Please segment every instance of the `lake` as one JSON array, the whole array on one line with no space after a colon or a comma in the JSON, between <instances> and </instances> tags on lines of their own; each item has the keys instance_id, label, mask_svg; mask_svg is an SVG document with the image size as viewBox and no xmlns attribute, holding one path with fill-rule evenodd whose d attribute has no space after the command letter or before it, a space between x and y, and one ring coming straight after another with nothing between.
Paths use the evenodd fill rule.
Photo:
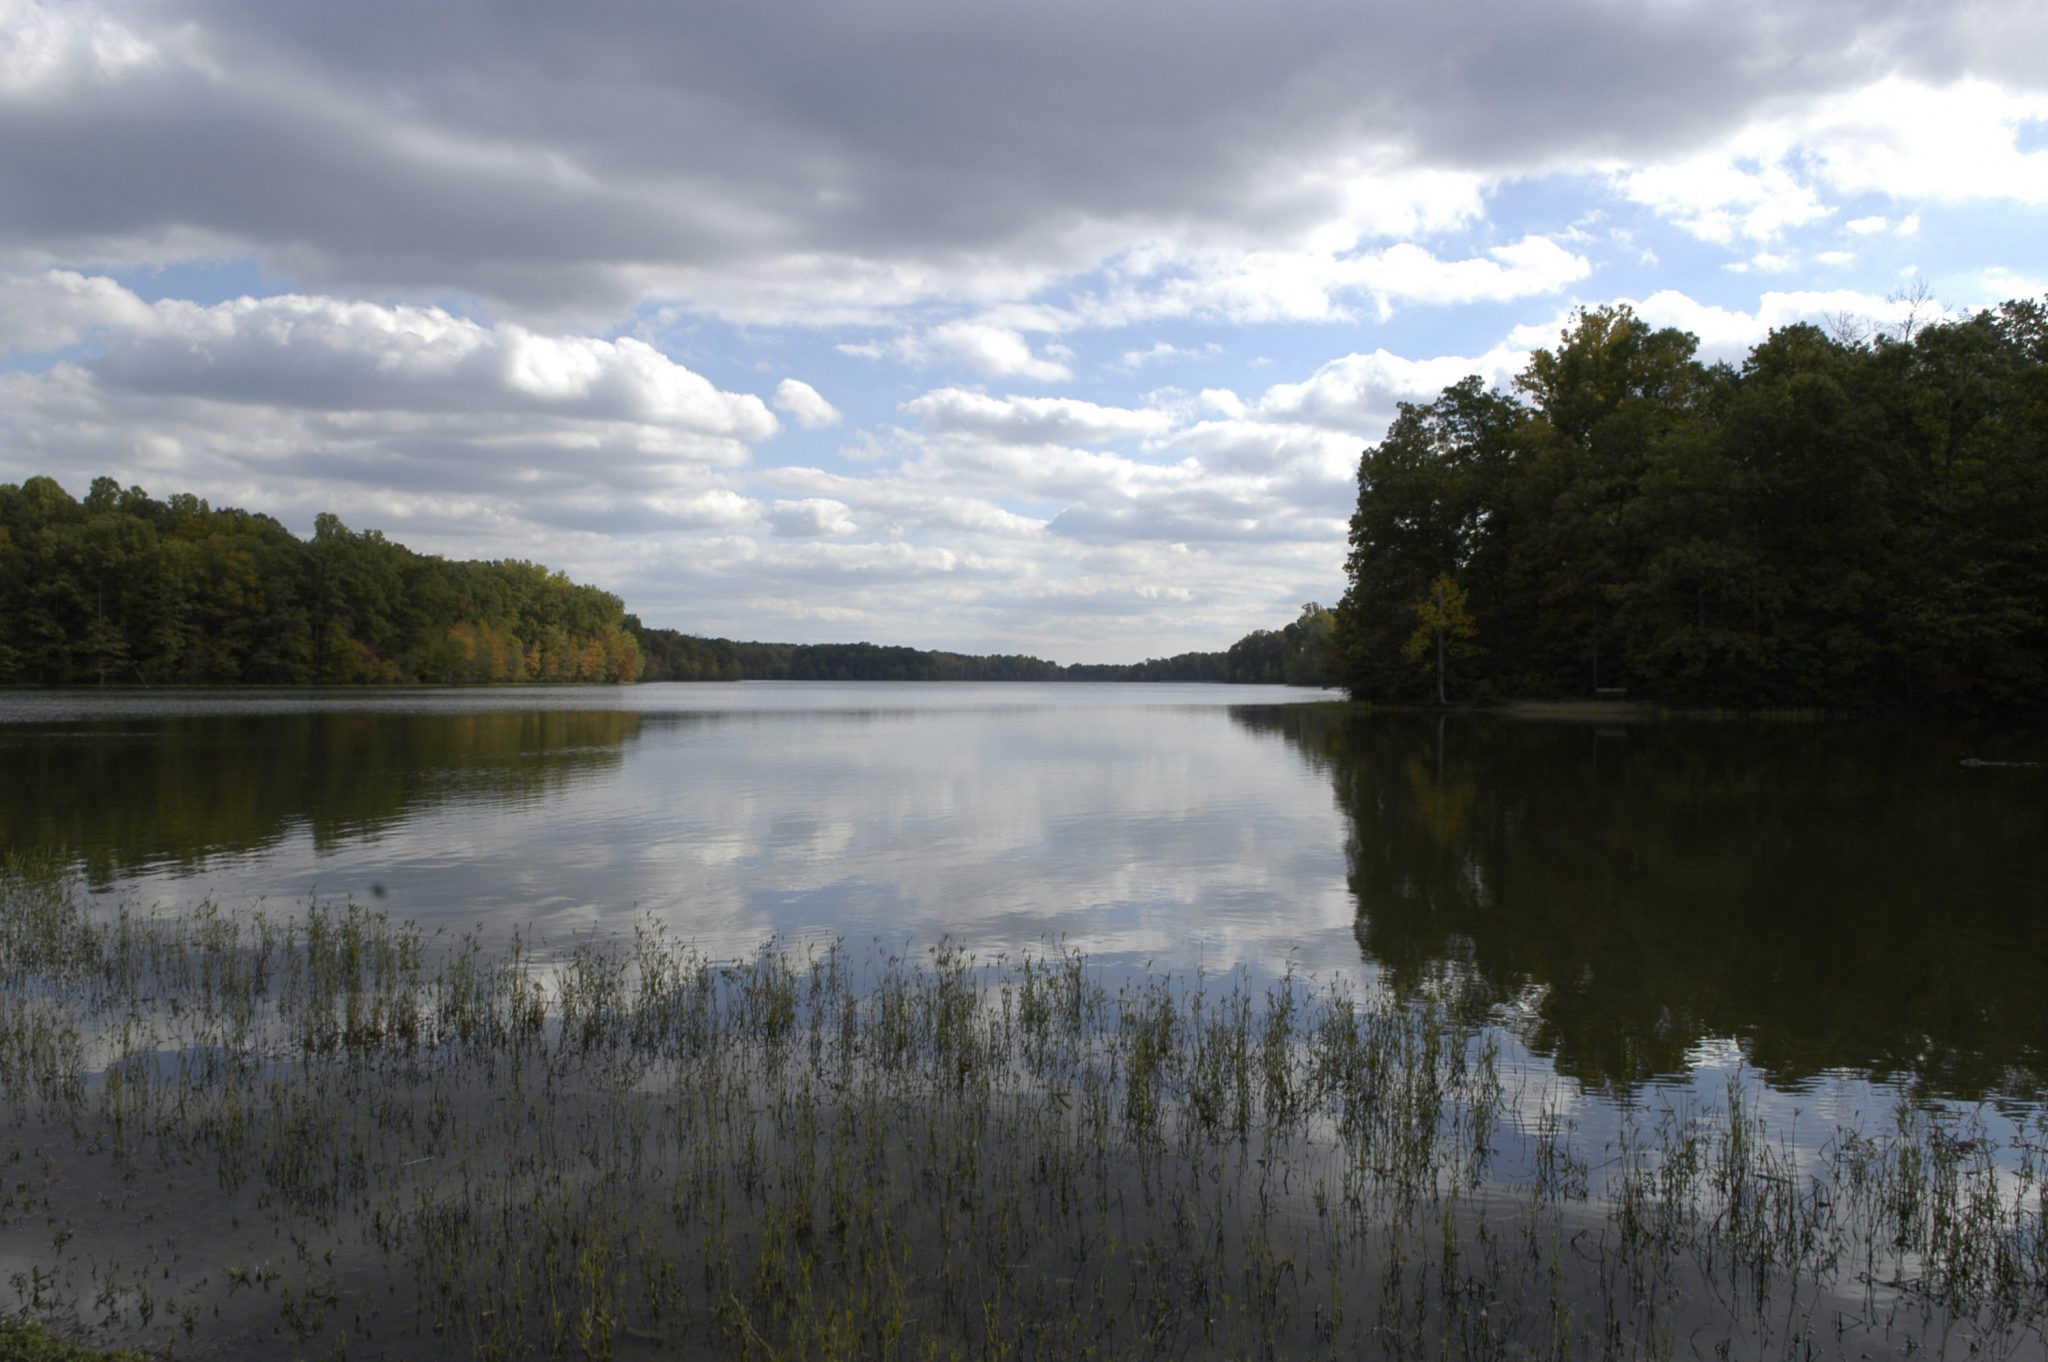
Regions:
<instances>
[{"instance_id":1,"label":"lake","mask_svg":"<svg viewBox=\"0 0 2048 1362\"><path fill-rule=\"evenodd\" d=\"M2039 731L1779 722L1367 714L1312 691L1212 685L739 684L598 689L7 694L0 705L0 1113L0 1273L30 1317L178 1355L725 1357L737 1355L2048 1357L2048 988L2048 745Z\"/></svg>"},{"instance_id":2,"label":"lake","mask_svg":"<svg viewBox=\"0 0 2048 1362\"><path fill-rule=\"evenodd\" d=\"M1466 715L1357 717L1314 690L1200 685L742 683L630 687L319 692L15 693L0 698L0 827L8 850L62 849L104 900L165 908L349 899L437 929L524 927L555 948L652 920L716 957L743 957L769 940L922 950L945 939L985 959L1076 949L1104 968L1351 976L1405 987L1448 977L1481 994L1521 1047L1595 1090L1678 1080L1739 1062L1792 1091L1830 1074L1903 1080L1932 1095L2032 1101L2048 1068L2048 778L2039 764L2048 750L2041 732L1753 722L1570 723Z\"/></svg>"}]
</instances>

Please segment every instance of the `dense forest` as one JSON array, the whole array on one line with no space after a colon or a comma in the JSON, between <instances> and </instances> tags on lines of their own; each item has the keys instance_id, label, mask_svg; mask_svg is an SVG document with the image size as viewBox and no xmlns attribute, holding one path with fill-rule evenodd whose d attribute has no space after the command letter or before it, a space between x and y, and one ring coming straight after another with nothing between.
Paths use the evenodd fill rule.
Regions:
<instances>
[{"instance_id":1,"label":"dense forest","mask_svg":"<svg viewBox=\"0 0 2048 1362\"><path fill-rule=\"evenodd\" d=\"M463 562L416 554L372 531L352 532L332 515L321 515L311 540L300 540L273 518L180 495L160 500L97 478L82 503L49 477L33 477L18 485L0 485L0 684L263 684L634 680L641 674L641 655L618 598L527 561Z\"/></svg>"},{"instance_id":2,"label":"dense forest","mask_svg":"<svg viewBox=\"0 0 2048 1362\"><path fill-rule=\"evenodd\" d=\"M2048 308L2018 301L1959 320L1860 339L1849 325L1778 329L1738 366L1700 363L1692 335L1649 326L1624 307L1583 311L1554 350L1537 350L1509 393L1466 379L1427 404L1404 404L1383 441L1363 455L1345 596L1337 611L1331 679L1364 700L1453 702L1513 696L1581 697L1614 690L1679 704L1949 713L2048 708Z\"/></svg>"},{"instance_id":3,"label":"dense forest","mask_svg":"<svg viewBox=\"0 0 2048 1362\"><path fill-rule=\"evenodd\" d=\"M1223 657L1220 679L1230 682L1319 686L1329 684L1330 654L1336 613L1316 602L1306 603L1297 619L1278 630L1256 630L1235 642Z\"/></svg>"},{"instance_id":4,"label":"dense forest","mask_svg":"<svg viewBox=\"0 0 2048 1362\"><path fill-rule=\"evenodd\" d=\"M694 636L667 629L650 629L628 616L645 660L645 680L1111 681L1219 681L1229 679L1225 654L1194 652L1131 664L1059 664L1026 655L971 655L868 643L830 644L755 643Z\"/></svg>"}]
</instances>

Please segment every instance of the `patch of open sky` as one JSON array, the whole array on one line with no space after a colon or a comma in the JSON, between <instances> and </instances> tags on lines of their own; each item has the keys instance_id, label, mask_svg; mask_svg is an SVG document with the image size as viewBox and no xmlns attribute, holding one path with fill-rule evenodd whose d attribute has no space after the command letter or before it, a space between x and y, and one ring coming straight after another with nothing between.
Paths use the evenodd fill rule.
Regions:
<instances>
[{"instance_id":1,"label":"patch of open sky","mask_svg":"<svg viewBox=\"0 0 2048 1362\"><path fill-rule=\"evenodd\" d=\"M1567 245L1572 232L1601 233L1615 215L1632 211L1632 207L1612 194L1607 176L1591 172L1535 174L1503 180L1486 192L1484 221L1495 239L1511 242L1530 232L1552 237Z\"/></svg>"},{"instance_id":2,"label":"patch of open sky","mask_svg":"<svg viewBox=\"0 0 2048 1362\"><path fill-rule=\"evenodd\" d=\"M844 415L841 425L806 432L784 413L777 413L784 432L757 449L756 461L770 463L809 462L809 458L791 456L791 450L821 446L831 451L850 441L861 428L883 428L901 422L900 406L930 387L896 361L847 354L836 347L875 340L879 328L751 327L649 307L620 333L640 338L725 391L752 393L769 402L784 377L807 383Z\"/></svg>"},{"instance_id":3,"label":"patch of open sky","mask_svg":"<svg viewBox=\"0 0 2048 1362\"><path fill-rule=\"evenodd\" d=\"M1944 302L1959 305L1994 305L2018 294L2038 298L2048 289L2048 234L2044 234L2041 209L2011 202L1985 201L1931 205L1922 210L1919 235L1899 243Z\"/></svg>"},{"instance_id":4,"label":"patch of open sky","mask_svg":"<svg viewBox=\"0 0 2048 1362\"><path fill-rule=\"evenodd\" d=\"M291 276L266 268L256 256L225 259L184 261L151 267L138 267L109 271L109 275L146 302L180 300L208 306L247 296L260 297L296 292L299 286Z\"/></svg>"},{"instance_id":5,"label":"patch of open sky","mask_svg":"<svg viewBox=\"0 0 2048 1362\"><path fill-rule=\"evenodd\" d=\"M1287 322L1240 326L1228 338L1235 372L1228 380L1214 386L1231 387L1250 403L1273 385L1303 382L1324 365L1353 354L1371 354L1382 348L1402 358L1421 360L1449 355L1477 357L1499 343L1506 330L1527 315L1527 304L1471 305L1448 308L1414 304L1399 307L1387 318L1372 316L1368 300L1355 320L1312 325Z\"/></svg>"},{"instance_id":6,"label":"patch of open sky","mask_svg":"<svg viewBox=\"0 0 2048 1362\"><path fill-rule=\"evenodd\" d=\"M2014 149L2022 153L2048 152L2048 119L2030 119L2020 123L2016 129L2014 139Z\"/></svg>"},{"instance_id":7,"label":"patch of open sky","mask_svg":"<svg viewBox=\"0 0 2048 1362\"><path fill-rule=\"evenodd\" d=\"M83 343L50 350L25 353L0 353L0 374L45 374L62 365L86 360L98 352L98 344Z\"/></svg>"}]
</instances>

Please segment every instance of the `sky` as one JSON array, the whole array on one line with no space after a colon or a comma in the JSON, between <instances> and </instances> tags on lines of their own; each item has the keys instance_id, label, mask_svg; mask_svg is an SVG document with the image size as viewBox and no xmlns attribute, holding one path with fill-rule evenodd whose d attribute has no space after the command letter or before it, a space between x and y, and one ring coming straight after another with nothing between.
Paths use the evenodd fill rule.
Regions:
<instances>
[{"instance_id":1,"label":"sky","mask_svg":"<svg viewBox=\"0 0 2048 1362\"><path fill-rule=\"evenodd\" d=\"M0 0L0 482L49 474L80 496L94 476L270 513L303 535L322 510L431 554L536 560L616 593L651 626L794 643L856 640L1102 662L1214 649L1339 597L1358 458L1398 410L1473 372L1503 385L1583 307L1624 303L1734 362L1773 328L1802 321L1874 329L2048 293L2048 5L1911 0L1482 0L1471 4L952 0L613 0L605 4L392 0Z\"/></svg>"}]
</instances>

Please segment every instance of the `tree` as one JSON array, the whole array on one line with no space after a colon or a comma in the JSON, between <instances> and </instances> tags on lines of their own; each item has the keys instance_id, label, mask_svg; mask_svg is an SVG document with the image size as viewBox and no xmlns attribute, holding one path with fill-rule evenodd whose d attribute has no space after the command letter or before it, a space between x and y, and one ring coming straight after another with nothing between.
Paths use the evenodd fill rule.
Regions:
<instances>
[{"instance_id":1,"label":"tree","mask_svg":"<svg viewBox=\"0 0 2048 1362\"><path fill-rule=\"evenodd\" d=\"M1299 617L1282 631L1287 646L1282 678L1288 685L1321 686L1328 684L1330 651L1335 618L1334 612L1317 602L1304 603Z\"/></svg>"},{"instance_id":2,"label":"tree","mask_svg":"<svg viewBox=\"0 0 2048 1362\"><path fill-rule=\"evenodd\" d=\"M1412 627L1412 602L1429 591L1437 575L1471 572L1480 578L1497 572L1502 558L1493 547L1503 522L1498 490L1507 474L1515 428L1526 416L1509 397L1486 391L1476 377L1448 387L1435 403L1402 405L1384 440L1360 458L1358 503L1350 525L1349 586L1333 621L1331 680L1371 698L1411 698L1412 671L1401 652Z\"/></svg>"},{"instance_id":3,"label":"tree","mask_svg":"<svg viewBox=\"0 0 2048 1362\"><path fill-rule=\"evenodd\" d=\"M1438 704L1447 706L1447 655L1470 656L1479 651L1471 641L1477 634L1477 628L1468 611L1468 593L1448 574L1440 574L1431 585L1430 591L1414 606L1418 624L1402 651L1409 660L1426 668L1433 652Z\"/></svg>"}]
</instances>

